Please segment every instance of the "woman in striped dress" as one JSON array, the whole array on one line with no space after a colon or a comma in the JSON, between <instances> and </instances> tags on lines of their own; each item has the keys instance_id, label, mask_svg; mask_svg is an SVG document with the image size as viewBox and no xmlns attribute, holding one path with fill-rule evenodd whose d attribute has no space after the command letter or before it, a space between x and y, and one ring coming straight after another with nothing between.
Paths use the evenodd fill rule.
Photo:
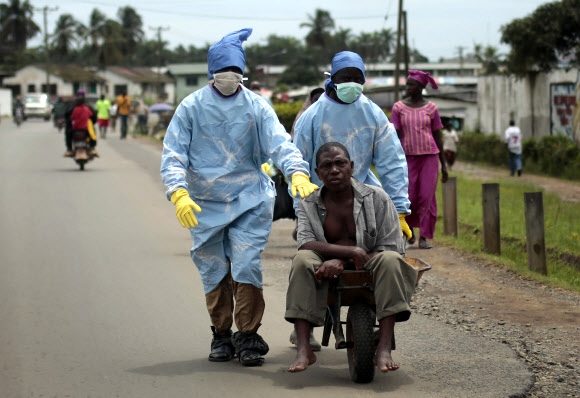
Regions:
<instances>
[{"instance_id":1,"label":"woman in striped dress","mask_svg":"<svg viewBox=\"0 0 580 398\"><path fill-rule=\"evenodd\" d=\"M443 128L437 106L432 102L425 100L422 93L428 83L435 89L439 88L433 78L426 72L415 70L409 70L406 85L406 98L395 103L392 110L391 121L395 126L407 159L409 182L409 199L411 203L411 214L405 218L411 230L418 227L420 232L419 243L419 248L428 250L432 247L426 239L433 239L437 215L436 190L440 163L443 184L447 181L448 175L444 157L441 129ZM415 243L415 237L413 233L410 244Z\"/></svg>"}]
</instances>

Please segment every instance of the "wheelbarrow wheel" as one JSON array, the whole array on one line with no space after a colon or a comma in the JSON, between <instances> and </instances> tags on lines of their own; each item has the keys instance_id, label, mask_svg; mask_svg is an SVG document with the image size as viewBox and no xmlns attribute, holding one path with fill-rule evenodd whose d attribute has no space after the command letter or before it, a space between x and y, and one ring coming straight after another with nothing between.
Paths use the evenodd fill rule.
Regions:
<instances>
[{"instance_id":1,"label":"wheelbarrow wheel","mask_svg":"<svg viewBox=\"0 0 580 398\"><path fill-rule=\"evenodd\" d=\"M348 343L352 342L347 349L348 362L351 379L355 382L360 383L368 383L372 381L374 377L375 367L373 362L375 353L375 337L374 332L375 318L374 313L368 305L358 303L349 307L346 324L346 338Z\"/></svg>"}]
</instances>

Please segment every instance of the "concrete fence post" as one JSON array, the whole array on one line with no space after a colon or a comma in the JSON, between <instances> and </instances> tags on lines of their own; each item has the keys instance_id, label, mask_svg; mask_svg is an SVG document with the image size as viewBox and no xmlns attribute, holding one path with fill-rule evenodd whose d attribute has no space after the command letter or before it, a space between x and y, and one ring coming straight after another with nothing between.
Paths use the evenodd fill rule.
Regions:
<instances>
[{"instance_id":1,"label":"concrete fence post","mask_svg":"<svg viewBox=\"0 0 580 398\"><path fill-rule=\"evenodd\" d=\"M527 248L528 266L529 270L545 275L547 275L545 239L543 197L541 192L534 192L530 193L524 193L525 212L526 232Z\"/></svg>"},{"instance_id":2,"label":"concrete fence post","mask_svg":"<svg viewBox=\"0 0 580 398\"><path fill-rule=\"evenodd\" d=\"M482 196L483 218L483 250L488 253L493 254L501 254L500 243L500 222L499 199L499 184L495 183L491 183L489 184L482 184Z\"/></svg>"},{"instance_id":3,"label":"concrete fence post","mask_svg":"<svg viewBox=\"0 0 580 398\"><path fill-rule=\"evenodd\" d=\"M446 183L442 184L443 215L444 219L444 235L450 235L456 238L458 237L457 191L457 177L449 177Z\"/></svg>"}]
</instances>

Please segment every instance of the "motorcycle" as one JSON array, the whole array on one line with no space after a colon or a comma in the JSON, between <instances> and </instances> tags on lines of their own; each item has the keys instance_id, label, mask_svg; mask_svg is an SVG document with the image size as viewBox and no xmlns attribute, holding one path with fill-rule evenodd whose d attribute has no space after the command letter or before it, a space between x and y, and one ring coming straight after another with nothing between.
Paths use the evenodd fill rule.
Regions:
<instances>
[{"instance_id":1,"label":"motorcycle","mask_svg":"<svg viewBox=\"0 0 580 398\"><path fill-rule=\"evenodd\" d=\"M66 121L64 116L59 116L54 119L54 127L57 128L58 132L65 128L66 124Z\"/></svg>"},{"instance_id":2,"label":"motorcycle","mask_svg":"<svg viewBox=\"0 0 580 398\"><path fill-rule=\"evenodd\" d=\"M88 132L83 130L78 130L74 131L73 130L72 148L73 153L72 157L79 166L80 170L84 170L85 164L93 159L95 156L90 146L90 140Z\"/></svg>"}]
</instances>

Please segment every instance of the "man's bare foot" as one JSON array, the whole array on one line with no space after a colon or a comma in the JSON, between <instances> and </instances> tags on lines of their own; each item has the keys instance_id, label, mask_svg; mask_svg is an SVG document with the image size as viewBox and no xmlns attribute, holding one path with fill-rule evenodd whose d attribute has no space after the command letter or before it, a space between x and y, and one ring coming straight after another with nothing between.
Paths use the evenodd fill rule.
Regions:
<instances>
[{"instance_id":1,"label":"man's bare foot","mask_svg":"<svg viewBox=\"0 0 580 398\"><path fill-rule=\"evenodd\" d=\"M311 365L315 363L317 359L315 354L311 351L309 354L305 352L301 352L299 351L296 357L294 363L286 370L292 373L296 373L304 371Z\"/></svg>"},{"instance_id":2,"label":"man's bare foot","mask_svg":"<svg viewBox=\"0 0 580 398\"><path fill-rule=\"evenodd\" d=\"M373 362L381 372L385 373L399 369L399 365L392 359L390 352L384 352L380 353L378 351L375 355Z\"/></svg>"}]
</instances>

